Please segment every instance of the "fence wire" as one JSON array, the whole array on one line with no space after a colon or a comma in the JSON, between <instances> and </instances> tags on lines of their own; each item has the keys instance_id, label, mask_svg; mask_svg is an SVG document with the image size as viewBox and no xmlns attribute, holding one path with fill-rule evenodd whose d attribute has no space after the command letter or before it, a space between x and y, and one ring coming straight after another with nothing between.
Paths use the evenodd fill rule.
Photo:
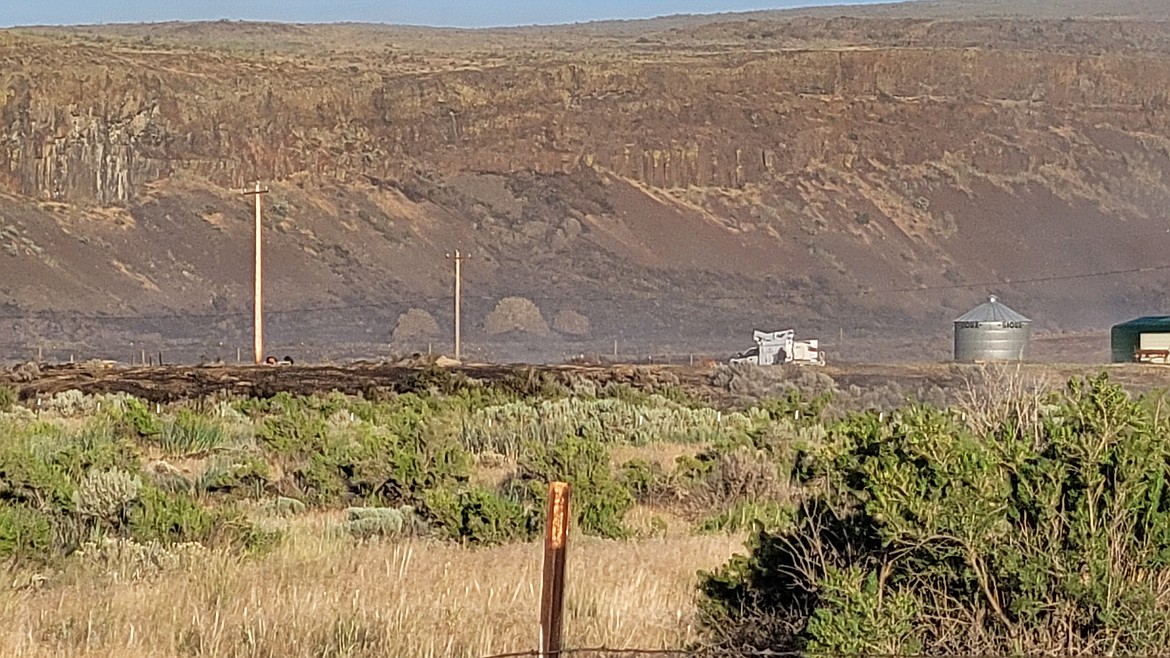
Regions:
<instances>
[{"instance_id":1,"label":"fence wire","mask_svg":"<svg viewBox=\"0 0 1170 658\"><path fill-rule=\"evenodd\" d=\"M561 656L611 657L622 656L701 656L705 658L866 658L925 658L909 656L869 654L863 655L841 654L820 654L804 652L748 649L721 649L707 648L699 650L680 648L671 649L667 648L646 649L642 648L616 648L601 646L593 647L565 648L555 652L543 652L532 650L493 654L481 658L557 658ZM930 658L1000 658L989 656L936 656Z\"/></svg>"},{"instance_id":2,"label":"fence wire","mask_svg":"<svg viewBox=\"0 0 1170 658\"><path fill-rule=\"evenodd\" d=\"M555 652L543 652L536 650L521 651L493 654L481 658L557 658L561 656L576 656L599 657L604 658L608 656L682 656L699 655L696 651L688 649L652 649L630 648L613 648L601 646L594 647L565 648ZM768 650L751 652L738 651L733 655L766 658L804 658L801 654L793 652L776 652ZM719 655L709 653L705 656L715 656Z\"/></svg>"},{"instance_id":3,"label":"fence wire","mask_svg":"<svg viewBox=\"0 0 1170 658\"><path fill-rule=\"evenodd\" d=\"M774 651L770 649L716 649L710 646L699 649L625 649L607 646L583 646L552 652L544 652L533 650L491 654L480 658L556 658L562 656L583 656L587 658L601 658L625 656L693 656L705 658L1170 658L1168 653L1132 654L1128 656L1093 653L1061 654L1057 653L949 653L933 654L911 653L830 653L810 651Z\"/></svg>"}]
</instances>

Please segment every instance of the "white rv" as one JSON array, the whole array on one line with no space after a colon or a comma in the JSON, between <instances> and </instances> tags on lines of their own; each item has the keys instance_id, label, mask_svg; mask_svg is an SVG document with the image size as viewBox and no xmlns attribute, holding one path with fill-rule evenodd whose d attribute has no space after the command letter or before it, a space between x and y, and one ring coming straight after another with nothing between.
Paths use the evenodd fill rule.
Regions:
<instances>
[{"instance_id":1,"label":"white rv","mask_svg":"<svg viewBox=\"0 0 1170 658\"><path fill-rule=\"evenodd\" d=\"M823 365L825 360L819 348L819 341L815 339L796 341L793 329L774 332L763 332L757 330L752 334L757 346L737 354L728 361L733 364L776 365L795 363Z\"/></svg>"}]
</instances>

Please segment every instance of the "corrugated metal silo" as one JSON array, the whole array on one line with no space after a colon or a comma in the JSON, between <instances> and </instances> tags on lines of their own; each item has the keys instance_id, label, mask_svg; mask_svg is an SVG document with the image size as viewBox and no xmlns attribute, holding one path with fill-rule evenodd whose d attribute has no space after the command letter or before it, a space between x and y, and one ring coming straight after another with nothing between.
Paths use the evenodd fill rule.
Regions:
<instances>
[{"instance_id":1,"label":"corrugated metal silo","mask_svg":"<svg viewBox=\"0 0 1170 658\"><path fill-rule=\"evenodd\" d=\"M1030 320L1001 303L992 295L988 301L978 306L954 321L954 356L957 361L1019 361L1025 358L1030 337Z\"/></svg>"}]
</instances>

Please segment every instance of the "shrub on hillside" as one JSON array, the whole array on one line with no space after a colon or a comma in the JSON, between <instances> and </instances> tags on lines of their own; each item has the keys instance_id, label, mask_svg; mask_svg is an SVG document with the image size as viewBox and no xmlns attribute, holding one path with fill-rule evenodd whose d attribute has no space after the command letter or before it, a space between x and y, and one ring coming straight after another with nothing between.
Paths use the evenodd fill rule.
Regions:
<instances>
[{"instance_id":1,"label":"shrub on hillside","mask_svg":"<svg viewBox=\"0 0 1170 658\"><path fill-rule=\"evenodd\" d=\"M699 524L699 531L705 533L725 532L732 533L748 530L755 532L765 530L774 532L786 529L792 521L793 510L789 507L773 500L762 501L743 501L720 513L706 519Z\"/></svg>"},{"instance_id":2,"label":"shrub on hillside","mask_svg":"<svg viewBox=\"0 0 1170 658\"><path fill-rule=\"evenodd\" d=\"M708 408L693 409L655 394L633 401L609 397L598 399L571 397L517 401L475 409L462 425L462 442L473 451L489 450L513 455L525 441L551 441L567 435L586 437L601 443L642 445L658 442L694 443L744 440L755 420L749 414L716 411Z\"/></svg>"},{"instance_id":3,"label":"shrub on hillside","mask_svg":"<svg viewBox=\"0 0 1170 658\"><path fill-rule=\"evenodd\" d=\"M547 335L550 331L548 324L542 315L540 310L531 300L521 297L507 297L499 301L493 310L484 318L484 331L490 335L497 335L515 331L539 335Z\"/></svg>"},{"instance_id":4,"label":"shrub on hillside","mask_svg":"<svg viewBox=\"0 0 1170 658\"><path fill-rule=\"evenodd\" d=\"M591 328L589 319L584 315L575 311L566 309L559 312L554 316L553 323L553 327L557 332L571 336L580 337L587 336L590 332Z\"/></svg>"},{"instance_id":5,"label":"shrub on hillside","mask_svg":"<svg viewBox=\"0 0 1170 658\"><path fill-rule=\"evenodd\" d=\"M440 335L440 328L434 317L427 311L415 308L411 308L398 317L390 339L394 343L405 343L413 341L429 339Z\"/></svg>"},{"instance_id":6,"label":"shrub on hillside","mask_svg":"<svg viewBox=\"0 0 1170 658\"><path fill-rule=\"evenodd\" d=\"M427 490L466 481L470 475L474 461L451 432L431 431L431 424L437 412L436 405L429 397L405 393L383 403L365 406L356 400L277 397L270 405L255 405L249 411L262 423L256 434L274 454L291 478L278 487L285 494L316 504L332 505L347 504L356 499L383 505L417 504Z\"/></svg>"},{"instance_id":7,"label":"shrub on hillside","mask_svg":"<svg viewBox=\"0 0 1170 658\"><path fill-rule=\"evenodd\" d=\"M123 409L119 420L120 426L133 436L144 438L153 438L159 436L163 430L163 425L158 416L151 412L146 403L135 398L130 398Z\"/></svg>"}]
</instances>

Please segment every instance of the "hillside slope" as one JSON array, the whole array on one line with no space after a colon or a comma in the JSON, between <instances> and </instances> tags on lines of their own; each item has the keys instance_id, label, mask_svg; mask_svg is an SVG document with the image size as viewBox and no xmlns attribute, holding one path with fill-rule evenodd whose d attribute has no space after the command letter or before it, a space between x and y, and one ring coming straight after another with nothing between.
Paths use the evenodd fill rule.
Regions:
<instances>
[{"instance_id":1,"label":"hillside slope","mask_svg":"<svg viewBox=\"0 0 1170 658\"><path fill-rule=\"evenodd\" d=\"M620 349L636 353L734 350L758 327L791 327L823 338L837 355L861 359L946 356L950 320L993 291L1048 330L1098 328L1135 313L1166 310L1162 269L1086 278L1080 275L1165 266L1170 230L1162 210L1170 197L1167 91L1170 87L1170 22L1111 20L821 18L800 14L749 15L661 23L469 32L380 27L217 23L0 31L0 248L0 340L11 359L41 349L129 356L162 348L185 358L234 356L250 329L250 202L239 191L257 177L267 182L269 330L275 349L368 354L442 346L451 320L449 250L466 251L466 323L472 347L493 358L557 358L566 353ZM501 297L527 297L553 327L513 318L531 332L488 336L482 322ZM396 318L411 307L431 313L443 333L403 332L389 345ZM569 310L588 319L587 327L553 321Z\"/></svg>"}]
</instances>

